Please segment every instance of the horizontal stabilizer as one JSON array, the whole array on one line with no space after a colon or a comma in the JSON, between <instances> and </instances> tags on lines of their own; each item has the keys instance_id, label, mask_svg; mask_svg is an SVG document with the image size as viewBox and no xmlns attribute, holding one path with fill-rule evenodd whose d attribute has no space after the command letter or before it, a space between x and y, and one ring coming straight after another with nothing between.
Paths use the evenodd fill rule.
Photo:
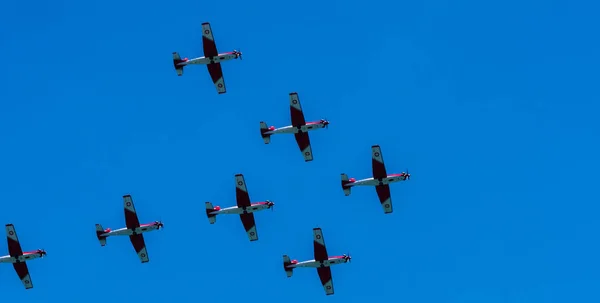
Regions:
<instances>
[{"instance_id":1,"label":"horizontal stabilizer","mask_svg":"<svg viewBox=\"0 0 600 303\"><path fill-rule=\"evenodd\" d=\"M183 74L183 66L179 65L178 64L182 62L180 55L176 52L173 52L173 62L176 72L178 76L182 76Z\"/></svg>"},{"instance_id":2,"label":"horizontal stabilizer","mask_svg":"<svg viewBox=\"0 0 600 303\"><path fill-rule=\"evenodd\" d=\"M344 192L345 196L349 196L351 193L351 188L352 187L348 186L350 182L348 176L344 173L342 173L341 176L341 180L342 188Z\"/></svg>"},{"instance_id":3,"label":"horizontal stabilizer","mask_svg":"<svg viewBox=\"0 0 600 303\"><path fill-rule=\"evenodd\" d=\"M261 121L260 124L261 137L263 138L265 144L269 144L270 142L270 134L267 134L265 133L269 131L266 122Z\"/></svg>"},{"instance_id":4,"label":"horizontal stabilizer","mask_svg":"<svg viewBox=\"0 0 600 303\"><path fill-rule=\"evenodd\" d=\"M283 255L283 261L284 269L288 278L293 276L293 268L288 268L287 266L292 264L291 260L290 260L289 256L285 255Z\"/></svg>"},{"instance_id":5,"label":"horizontal stabilizer","mask_svg":"<svg viewBox=\"0 0 600 303\"><path fill-rule=\"evenodd\" d=\"M104 233L104 231L103 227L99 224L95 224L96 232L96 234L101 246L105 246L106 244L106 238L108 238L104 236L100 236Z\"/></svg>"},{"instance_id":6,"label":"horizontal stabilizer","mask_svg":"<svg viewBox=\"0 0 600 303\"><path fill-rule=\"evenodd\" d=\"M212 214L210 213L214 211L214 208L211 202L207 202L205 203L207 216L209 220L210 225L211 224L214 224L216 221L216 214Z\"/></svg>"}]
</instances>

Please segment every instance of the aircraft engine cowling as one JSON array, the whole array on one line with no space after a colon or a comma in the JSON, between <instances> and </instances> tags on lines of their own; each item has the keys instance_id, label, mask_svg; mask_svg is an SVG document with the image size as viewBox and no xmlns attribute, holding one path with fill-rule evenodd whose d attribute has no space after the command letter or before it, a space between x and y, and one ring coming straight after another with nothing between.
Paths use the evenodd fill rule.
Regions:
<instances>
[{"instance_id":1,"label":"aircraft engine cowling","mask_svg":"<svg viewBox=\"0 0 600 303\"><path fill-rule=\"evenodd\" d=\"M276 129L275 126L271 126L267 129L269 129L269 131L274 131Z\"/></svg>"},{"instance_id":2,"label":"aircraft engine cowling","mask_svg":"<svg viewBox=\"0 0 600 303\"><path fill-rule=\"evenodd\" d=\"M220 206L218 206L214 207L215 212L216 211L219 211L221 209Z\"/></svg>"}]
</instances>

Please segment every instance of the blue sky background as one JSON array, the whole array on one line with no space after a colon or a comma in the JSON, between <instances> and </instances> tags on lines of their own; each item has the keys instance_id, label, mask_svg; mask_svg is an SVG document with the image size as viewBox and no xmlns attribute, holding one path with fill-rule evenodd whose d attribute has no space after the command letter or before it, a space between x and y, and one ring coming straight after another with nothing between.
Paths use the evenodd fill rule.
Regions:
<instances>
[{"instance_id":1,"label":"blue sky background","mask_svg":"<svg viewBox=\"0 0 600 303\"><path fill-rule=\"evenodd\" d=\"M598 236L599 126L597 4L572 1L306 1L296 2L266 1L100 1L5 1L0 10L0 58L2 70L0 85L0 223L14 223L24 250L47 249L47 258L28 262L35 289L25 291L10 264L0 264L0 289L5 302L130 302L191 302L364 302L372 299L390 302L599 302L600 269ZM259 136L259 120L275 126L290 125L288 93L298 91L307 120L330 119L330 129L311 133L315 161L305 164L292 136L277 136L266 146ZM202 55L201 22L211 21L219 51L243 50L245 59L222 63L228 93L218 96L204 65L186 68L184 77L177 77L172 65L171 51L190 58ZM342 194L339 173L362 179L371 175L370 145L380 144L389 174L411 169L412 180L391 187L395 213L384 215L373 188L356 188L348 198ZM224 207L235 204L234 173L244 173L252 201L270 199L277 203L275 210L255 214L260 241L249 243L237 216L223 216L210 226L203 210L205 200ZM112 228L124 227L122 194L131 193L142 222L163 220L165 229L145 236L151 263L141 265L127 237L109 238L107 247L100 247L93 230L96 222ZM329 254L352 253L353 263L332 267L336 295L326 298L315 269L300 269L288 280L282 268L282 253L300 260L313 259L312 227L322 226ZM7 253L6 242L0 240L0 252Z\"/></svg>"}]
</instances>

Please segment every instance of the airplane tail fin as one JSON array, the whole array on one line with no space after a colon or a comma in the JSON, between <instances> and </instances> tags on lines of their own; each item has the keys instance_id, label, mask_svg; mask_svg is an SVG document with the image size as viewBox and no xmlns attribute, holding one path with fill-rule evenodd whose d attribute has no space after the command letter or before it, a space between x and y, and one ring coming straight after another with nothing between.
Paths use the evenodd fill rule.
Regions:
<instances>
[{"instance_id":1,"label":"airplane tail fin","mask_svg":"<svg viewBox=\"0 0 600 303\"><path fill-rule=\"evenodd\" d=\"M342 188L344 192L345 196L349 196L351 193L351 186L347 185L351 183L349 180L348 176L344 173L342 173L341 176L341 182Z\"/></svg>"},{"instance_id":2,"label":"airplane tail fin","mask_svg":"<svg viewBox=\"0 0 600 303\"><path fill-rule=\"evenodd\" d=\"M182 62L180 55L176 52L173 52L173 63L178 76L182 76L183 74L183 68L185 68L181 65L177 65Z\"/></svg>"},{"instance_id":3,"label":"airplane tail fin","mask_svg":"<svg viewBox=\"0 0 600 303\"><path fill-rule=\"evenodd\" d=\"M270 134L266 134L269 130L267 125L266 122L261 121L260 124L261 137L263 138L265 144L269 144L270 142Z\"/></svg>"},{"instance_id":4,"label":"airplane tail fin","mask_svg":"<svg viewBox=\"0 0 600 303\"><path fill-rule=\"evenodd\" d=\"M289 265L293 264L290 259L289 256L285 255L283 255L283 263L284 269L288 278L292 276L293 274L293 268L288 268Z\"/></svg>"},{"instance_id":5,"label":"airplane tail fin","mask_svg":"<svg viewBox=\"0 0 600 303\"><path fill-rule=\"evenodd\" d=\"M212 204L211 202L205 202L206 212L208 219L210 224L214 224L216 221L216 214L211 214L211 212L215 211L215 209Z\"/></svg>"},{"instance_id":6,"label":"airplane tail fin","mask_svg":"<svg viewBox=\"0 0 600 303\"><path fill-rule=\"evenodd\" d=\"M102 236L102 235L105 231L102 226L103 225L97 224L95 224L96 232L96 234L101 246L105 246L106 244L106 236Z\"/></svg>"}]
</instances>

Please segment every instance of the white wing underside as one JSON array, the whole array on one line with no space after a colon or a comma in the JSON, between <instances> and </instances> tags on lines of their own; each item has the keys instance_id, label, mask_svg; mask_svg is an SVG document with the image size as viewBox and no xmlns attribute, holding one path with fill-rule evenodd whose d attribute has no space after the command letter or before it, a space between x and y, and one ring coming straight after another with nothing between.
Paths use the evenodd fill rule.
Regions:
<instances>
[{"instance_id":1,"label":"white wing underside","mask_svg":"<svg viewBox=\"0 0 600 303\"><path fill-rule=\"evenodd\" d=\"M138 256L140 259L142 263L144 263L149 262L149 258L148 256L146 247L144 247L138 254Z\"/></svg>"}]
</instances>

